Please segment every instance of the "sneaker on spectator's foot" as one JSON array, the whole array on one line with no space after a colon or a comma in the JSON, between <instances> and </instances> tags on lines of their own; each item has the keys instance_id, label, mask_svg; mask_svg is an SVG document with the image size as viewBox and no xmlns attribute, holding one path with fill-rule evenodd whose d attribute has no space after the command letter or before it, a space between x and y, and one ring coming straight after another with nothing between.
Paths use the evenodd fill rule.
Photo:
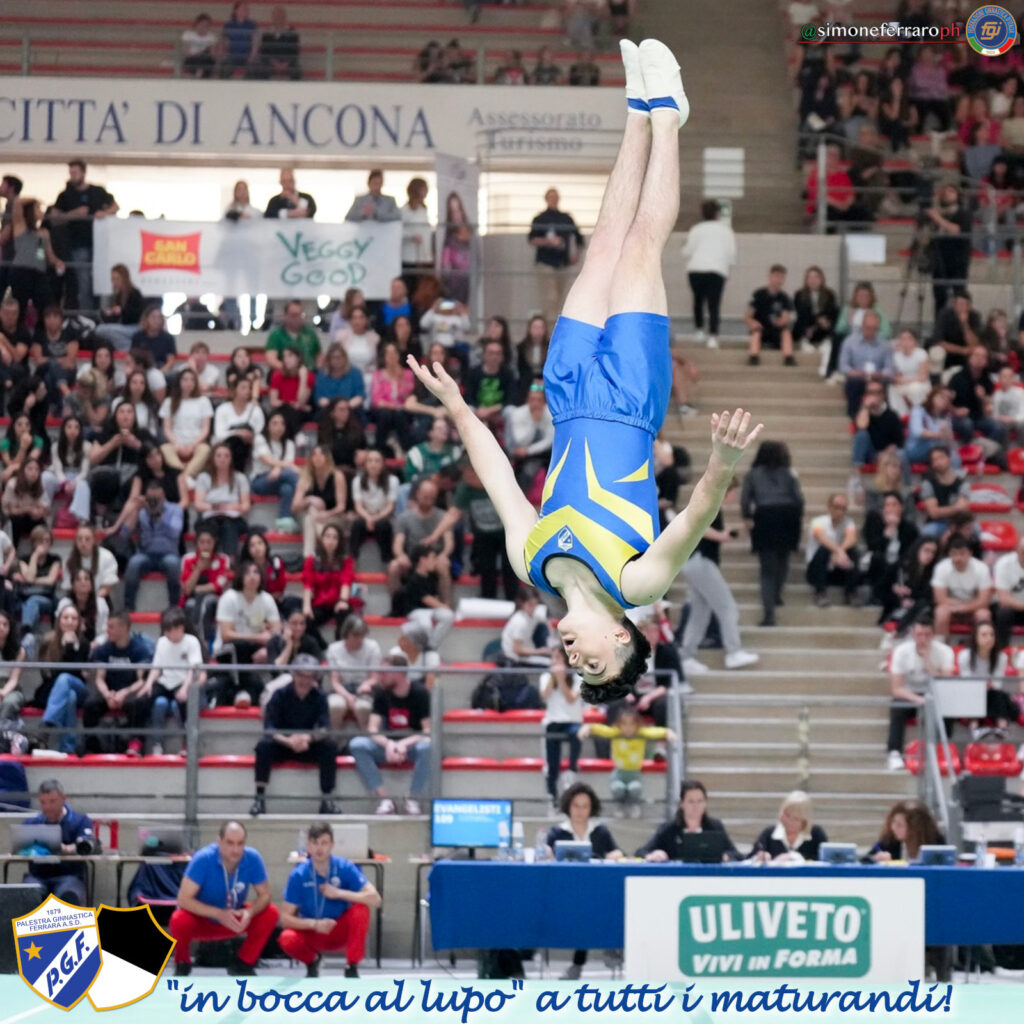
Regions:
<instances>
[{"instance_id":1,"label":"sneaker on spectator's foot","mask_svg":"<svg viewBox=\"0 0 1024 1024\"><path fill-rule=\"evenodd\" d=\"M887 769L890 771L902 771L906 769L904 759L901 753L895 750L891 750L888 754L887 763Z\"/></svg>"},{"instance_id":2,"label":"sneaker on spectator's foot","mask_svg":"<svg viewBox=\"0 0 1024 1024\"><path fill-rule=\"evenodd\" d=\"M570 769L561 773L558 779L557 786L559 793L563 793L576 782L576 773Z\"/></svg>"},{"instance_id":3,"label":"sneaker on spectator's foot","mask_svg":"<svg viewBox=\"0 0 1024 1024\"><path fill-rule=\"evenodd\" d=\"M621 950L606 949L602 953L602 959L605 966L609 969L620 969L623 965L623 956Z\"/></svg>"},{"instance_id":4,"label":"sneaker on spectator's foot","mask_svg":"<svg viewBox=\"0 0 1024 1024\"><path fill-rule=\"evenodd\" d=\"M127 746L126 755L132 757L141 757L143 750L141 739L132 739Z\"/></svg>"},{"instance_id":5,"label":"sneaker on spectator's foot","mask_svg":"<svg viewBox=\"0 0 1024 1024\"><path fill-rule=\"evenodd\" d=\"M258 794L254 798L249 810L250 816L257 817L262 814L266 813L266 803L265 798L262 794Z\"/></svg>"},{"instance_id":6,"label":"sneaker on spectator's foot","mask_svg":"<svg viewBox=\"0 0 1024 1024\"><path fill-rule=\"evenodd\" d=\"M726 668L732 670L739 669L756 664L759 660L759 655L742 650L726 655L724 661Z\"/></svg>"},{"instance_id":7,"label":"sneaker on spectator's foot","mask_svg":"<svg viewBox=\"0 0 1024 1024\"><path fill-rule=\"evenodd\" d=\"M625 817L627 812L626 806L616 800L613 810L614 817L621 819Z\"/></svg>"},{"instance_id":8,"label":"sneaker on spectator's foot","mask_svg":"<svg viewBox=\"0 0 1024 1024\"><path fill-rule=\"evenodd\" d=\"M151 751L150 750L151 756L163 756L164 750L162 744L157 742L152 744Z\"/></svg>"},{"instance_id":9,"label":"sneaker on spectator's foot","mask_svg":"<svg viewBox=\"0 0 1024 1024\"><path fill-rule=\"evenodd\" d=\"M688 682L684 680L679 683L678 688L678 692L682 695L690 695L695 692L694 687Z\"/></svg>"},{"instance_id":10,"label":"sneaker on spectator's foot","mask_svg":"<svg viewBox=\"0 0 1024 1024\"><path fill-rule=\"evenodd\" d=\"M421 806L418 800L411 798L406 798L404 806L406 816L407 815L418 816L422 814Z\"/></svg>"},{"instance_id":11,"label":"sneaker on spectator's foot","mask_svg":"<svg viewBox=\"0 0 1024 1024\"><path fill-rule=\"evenodd\" d=\"M566 968L560 976L560 980L579 980L582 972L582 965L572 963Z\"/></svg>"},{"instance_id":12,"label":"sneaker on spectator's foot","mask_svg":"<svg viewBox=\"0 0 1024 1024\"><path fill-rule=\"evenodd\" d=\"M344 972L344 978L357 979L359 978L359 974L357 965L347 963Z\"/></svg>"},{"instance_id":13,"label":"sneaker on spectator's foot","mask_svg":"<svg viewBox=\"0 0 1024 1024\"><path fill-rule=\"evenodd\" d=\"M301 528L298 522L293 517L282 517L275 520L275 529L279 532L292 534L301 532Z\"/></svg>"},{"instance_id":14,"label":"sneaker on spectator's foot","mask_svg":"<svg viewBox=\"0 0 1024 1024\"><path fill-rule=\"evenodd\" d=\"M306 965L306 978L318 978L320 974L321 955L317 955L314 959Z\"/></svg>"},{"instance_id":15,"label":"sneaker on spectator's foot","mask_svg":"<svg viewBox=\"0 0 1024 1024\"><path fill-rule=\"evenodd\" d=\"M228 976L255 976L256 972L255 965L249 963L243 960L239 957L235 957L232 963L228 964L227 971Z\"/></svg>"},{"instance_id":16,"label":"sneaker on spectator's foot","mask_svg":"<svg viewBox=\"0 0 1024 1024\"><path fill-rule=\"evenodd\" d=\"M797 366L797 362L794 355L789 355L784 357L783 361L783 365L787 367L793 367Z\"/></svg>"},{"instance_id":17,"label":"sneaker on spectator's foot","mask_svg":"<svg viewBox=\"0 0 1024 1024\"><path fill-rule=\"evenodd\" d=\"M815 351L813 344L808 339L802 339L799 345L799 351L803 353L809 353Z\"/></svg>"},{"instance_id":18,"label":"sneaker on spectator's foot","mask_svg":"<svg viewBox=\"0 0 1024 1024\"><path fill-rule=\"evenodd\" d=\"M777 623L774 616L766 616L757 624L762 628L775 627Z\"/></svg>"},{"instance_id":19,"label":"sneaker on spectator's foot","mask_svg":"<svg viewBox=\"0 0 1024 1024\"><path fill-rule=\"evenodd\" d=\"M383 798L380 801L376 809L376 814L381 815L396 814L396 806L393 800L389 798Z\"/></svg>"},{"instance_id":20,"label":"sneaker on spectator's foot","mask_svg":"<svg viewBox=\"0 0 1024 1024\"><path fill-rule=\"evenodd\" d=\"M716 336L712 335L707 338L707 348L713 350L719 349L719 342Z\"/></svg>"},{"instance_id":21,"label":"sneaker on spectator's foot","mask_svg":"<svg viewBox=\"0 0 1024 1024\"><path fill-rule=\"evenodd\" d=\"M748 355L747 364L749 366L756 366L760 365L760 355L752 354Z\"/></svg>"},{"instance_id":22,"label":"sneaker on spectator's foot","mask_svg":"<svg viewBox=\"0 0 1024 1024\"><path fill-rule=\"evenodd\" d=\"M677 408L679 415L684 418L698 415L699 411L696 407L689 403L680 403Z\"/></svg>"},{"instance_id":23,"label":"sneaker on spectator's foot","mask_svg":"<svg viewBox=\"0 0 1024 1024\"><path fill-rule=\"evenodd\" d=\"M813 599L815 607L822 608L827 608L831 606L831 602L826 592L824 591L816 591Z\"/></svg>"},{"instance_id":24,"label":"sneaker on spectator's foot","mask_svg":"<svg viewBox=\"0 0 1024 1024\"><path fill-rule=\"evenodd\" d=\"M189 962L176 962L174 966L174 977L185 977L190 976L192 969L192 964Z\"/></svg>"},{"instance_id":25,"label":"sneaker on spectator's foot","mask_svg":"<svg viewBox=\"0 0 1024 1024\"><path fill-rule=\"evenodd\" d=\"M694 658L685 658L682 663L684 671L687 676L695 676L705 674L710 671L708 667L698 660Z\"/></svg>"},{"instance_id":26,"label":"sneaker on spectator's foot","mask_svg":"<svg viewBox=\"0 0 1024 1024\"><path fill-rule=\"evenodd\" d=\"M233 702L234 707L241 709L247 709L252 707L252 697L248 692L243 690L236 693Z\"/></svg>"},{"instance_id":27,"label":"sneaker on spectator's foot","mask_svg":"<svg viewBox=\"0 0 1024 1024\"><path fill-rule=\"evenodd\" d=\"M697 343L702 344L707 340L707 336L702 329L697 329L694 335L694 339Z\"/></svg>"},{"instance_id":28,"label":"sneaker on spectator's foot","mask_svg":"<svg viewBox=\"0 0 1024 1024\"><path fill-rule=\"evenodd\" d=\"M325 796L321 799L319 807L318 814L335 815L339 813L338 808L334 800L330 797Z\"/></svg>"}]
</instances>

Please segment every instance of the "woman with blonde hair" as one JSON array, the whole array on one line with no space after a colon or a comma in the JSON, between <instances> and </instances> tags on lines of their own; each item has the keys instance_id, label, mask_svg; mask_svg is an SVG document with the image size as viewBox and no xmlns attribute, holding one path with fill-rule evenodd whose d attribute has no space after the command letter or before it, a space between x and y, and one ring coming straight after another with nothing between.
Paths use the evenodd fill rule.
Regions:
<instances>
[{"instance_id":1,"label":"woman with blonde hair","mask_svg":"<svg viewBox=\"0 0 1024 1024\"><path fill-rule=\"evenodd\" d=\"M754 844L750 859L759 863L793 861L815 861L819 859L820 844L829 840L825 832L820 826L813 824L813 807L811 799L807 793L801 790L794 790L785 797L780 808L778 822L773 826L766 827L760 834Z\"/></svg>"},{"instance_id":2,"label":"woman with blonde hair","mask_svg":"<svg viewBox=\"0 0 1024 1024\"><path fill-rule=\"evenodd\" d=\"M303 555L307 558L314 554L317 539L329 521L343 519L347 503L347 483L344 473L336 467L330 447L324 444L318 444L313 448L301 473L292 504L292 516L303 523Z\"/></svg>"},{"instance_id":3,"label":"woman with blonde hair","mask_svg":"<svg viewBox=\"0 0 1024 1024\"><path fill-rule=\"evenodd\" d=\"M898 451L890 449L879 454L876 463L876 472L868 481L864 489L864 508L865 516L875 513L882 515L885 494L897 492L903 502L906 518L913 519L915 515L915 504L913 500L913 489L905 481L903 461Z\"/></svg>"}]
</instances>

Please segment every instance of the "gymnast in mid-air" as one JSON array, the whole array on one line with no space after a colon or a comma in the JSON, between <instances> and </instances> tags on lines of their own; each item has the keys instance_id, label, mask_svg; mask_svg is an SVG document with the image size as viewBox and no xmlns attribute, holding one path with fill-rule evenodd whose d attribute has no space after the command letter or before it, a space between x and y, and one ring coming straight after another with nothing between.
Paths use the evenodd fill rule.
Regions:
<instances>
[{"instance_id":1,"label":"gymnast in mid-air","mask_svg":"<svg viewBox=\"0 0 1024 1024\"><path fill-rule=\"evenodd\" d=\"M504 523L508 555L517 577L564 599L568 609L557 626L569 663L583 678L582 695L589 703L603 703L628 694L646 668L651 646L623 611L662 598L718 512L741 455L761 431L742 410L711 415L712 453L686 508L659 534L658 502L653 467L653 443L667 412L672 376L667 298L661 270L662 251L675 225L679 206L679 130L690 112L676 60L665 45L650 38L638 45L622 40L628 111L625 130L584 262L553 331L543 375L546 397L555 425L555 437L539 515L518 486L509 459L488 427L475 416L440 363L425 368L410 356L408 365L450 413L474 468Z\"/></svg>"}]
</instances>

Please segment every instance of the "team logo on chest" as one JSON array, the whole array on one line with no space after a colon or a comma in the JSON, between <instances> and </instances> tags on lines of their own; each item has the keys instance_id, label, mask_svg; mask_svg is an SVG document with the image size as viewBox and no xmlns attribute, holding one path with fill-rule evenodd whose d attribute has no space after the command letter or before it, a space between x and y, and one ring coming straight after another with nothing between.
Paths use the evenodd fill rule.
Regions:
<instances>
[{"instance_id":1,"label":"team logo on chest","mask_svg":"<svg viewBox=\"0 0 1024 1024\"><path fill-rule=\"evenodd\" d=\"M566 526L561 529L557 536L557 544L560 550L564 551L568 551L572 549L574 545L574 537L570 529Z\"/></svg>"}]
</instances>

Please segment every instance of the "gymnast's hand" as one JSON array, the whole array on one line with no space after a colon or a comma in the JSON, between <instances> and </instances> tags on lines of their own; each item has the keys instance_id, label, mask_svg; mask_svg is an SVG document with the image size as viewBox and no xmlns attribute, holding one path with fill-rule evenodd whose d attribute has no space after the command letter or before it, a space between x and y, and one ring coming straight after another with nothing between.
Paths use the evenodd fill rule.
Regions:
<instances>
[{"instance_id":1,"label":"gymnast's hand","mask_svg":"<svg viewBox=\"0 0 1024 1024\"><path fill-rule=\"evenodd\" d=\"M419 380L431 393L437 397L449 412L454 412L464 401L457 384L446 371L440 362L434 362L433 371L422 365L411 354L407 358L407 364Z\"/></svg>"},{"instance_id":2,"label":"gymnast's hand","mask_svg":"<svg viewBox=\"0 0 1024 1024\"><path fill-rule=\"evenodd\" d=\"M734 467L744 452L760 434L764 424L759 424L750 431L751 415L738 408L733 414L725 411L721 414L713 414L711 419L712 431L712 455L726 468L730 469Z\"/></svg>"}]
</instances>

